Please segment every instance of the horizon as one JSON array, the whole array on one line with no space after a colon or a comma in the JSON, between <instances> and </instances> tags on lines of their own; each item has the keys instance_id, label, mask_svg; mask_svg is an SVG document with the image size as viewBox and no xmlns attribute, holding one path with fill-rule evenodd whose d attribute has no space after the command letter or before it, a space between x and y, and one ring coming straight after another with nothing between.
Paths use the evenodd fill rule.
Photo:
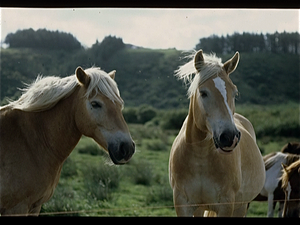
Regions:
<instances>
[{"instance_id":1,"label":"horizon","mask_svg":"<svg viewBox=\"0 0 300 225\"><path fill-rule=\"evenodd\" d=\"M272 33L267 33L269 32L264 33L260 32L260 33L251 32L247 32L243 31L244 32L235 32L231 34L221 35L212 34L212 35L205 37L201 37L204 38L209 38L213 36L221 37L223 36L224 37L231 36L235 34L242 35L243 33L254 34L260 34L264 35L264 36L268 34L283 33L285 32L288 33L295 33L299 34L299 32L298 31L294 32L286 32L287 31L280 32L276 31ZM35 32L39 30L44 30L52 32L56 32L57 31L62 33L71 34L81 45L84 49L88 49L92 47L93 46L87 46L82 43L71 33L66 32L57 30L49 30L45 28L34 29L32 28L27 28L29 29L24 29L18 30L11 34L15 34L17 31L21 31L33 29ZM141 48L153 50L157 50L154 48L150 48L142 46L135 45L134 43L128 43L124 42L122 37L120 37L113 35L108 35L103 38L105 38L110 36L113 37L120 38L123 42L126 45L130 45L137 48ZM1 48L5 49L10 47L9 44L4 43L5 37L4 39L0 46ZM180 51L181 50L174 47L172 48L158 48L163 50L166 49L175 49ZM99 43L100 43L105 39L100 40L96 39L94 43L92 45L98 42ZM196 43L193 49L189 49L191 50L195 49L196 46L199 42L201 38L200 37L198 43Z\"/></svg>"},{"instance_id":2,"label":"horizon","mask_svg":"<svg viewBox=\"0 0 300 225\"><path fill-rule=\"evenodd\" d=\"M51 31L57 31L71 33L85 48L89 48L97 41L102 41L105 37L110 35L122 38L124 43L151 49L164 49L175 48L178 50L190 50L194 48L201 38L212 36L212 35L223 36L231 35L235 33L254 33L263 34L279 32L299 32L299 9L200 9L140 8L54 8L1 8L1 47L3 44L4 40L8 33L14 33L18 30L22 30L32 28L33 30L44 29Z\"/></svg>"}]
</instances>

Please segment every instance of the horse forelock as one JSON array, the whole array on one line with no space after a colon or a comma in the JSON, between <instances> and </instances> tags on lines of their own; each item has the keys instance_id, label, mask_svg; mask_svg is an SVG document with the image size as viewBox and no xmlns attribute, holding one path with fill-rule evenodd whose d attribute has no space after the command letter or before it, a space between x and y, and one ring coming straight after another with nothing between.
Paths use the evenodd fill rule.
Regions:
<instances>
[{"instance_id":1,"label":"horse forelock","mask_svg":"<svg viewBox=\"0 0 300 225\"><path fill-rule=\"evenodd\" d=\"M117 102L123 106L124 103L120 95L116 82L105 72L101 70L97 67L94 67L90 68L85 70L85 71L90 78L90 82L85 94L85 97L90 98L88 97L92 97L92 95L96 95L100 93L101 93L107 97L113 102Z\"/></svg>"},{"instance_id":2,"label":"horse forelock","mask_svg":"<svg viewBox=\"0 0 300 225\"><path fill-rule=\"evenodd\" d=\"M181 66L176 70L175 71L175 75L178 79L182 79L186 84L190 84L188 91L188 94L189 98L196 93L196 91L200 85L204 83L209 79L217 75L217 76L221 73L223 65L221 61L221 58L215 57L217 56L213 53L209 55L207 54L203 54L204 59L204 63L201 63L201 70L199 73L195 67L194 62L194 58L196 54L196 50L192 53L184 58L191 58L191 60L185 64Z\"/></svg>"}]
</instances>

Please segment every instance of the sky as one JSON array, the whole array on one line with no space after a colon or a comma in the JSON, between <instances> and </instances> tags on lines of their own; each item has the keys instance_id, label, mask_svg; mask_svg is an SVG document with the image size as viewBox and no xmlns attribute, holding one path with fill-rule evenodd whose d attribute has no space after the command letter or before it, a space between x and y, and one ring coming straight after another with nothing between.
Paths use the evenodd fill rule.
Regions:
<instances>
[{"instance_id":1,"label":"sky","mask_svg":"<svg viewBox=\"0 0 300 225\"><path fill-rule=\"evenodd\" d=\"M219 36L224 35L243 32L260 33L289 32L299 32L299 9L206 9L172 9L166 8L162 9L154 8L50 8L46 9L40 8L1 8L0 24L1 28L1 43L4 41L7 34L16 32L18 30L33 28L34 30L46 28L48 30L56 31L57 30L73 34L82 45L86 47L91 47L97 40L101 42L105 36L111 35L122 38L124 43L155 49L160 49L175 48L179 50L191 50L198 44L200 38L207 37L214 34Z\"/></svg>"}]
</instances>

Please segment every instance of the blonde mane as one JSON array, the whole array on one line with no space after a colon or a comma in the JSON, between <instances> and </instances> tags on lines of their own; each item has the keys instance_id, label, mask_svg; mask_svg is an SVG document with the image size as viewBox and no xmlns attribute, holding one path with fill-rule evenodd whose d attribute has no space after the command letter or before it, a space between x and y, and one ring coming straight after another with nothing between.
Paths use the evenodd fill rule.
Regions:
<instances>
[{"instance_id":1,"label":"blonde mane","mask_svg":"<svg viewBox=\"0 0 300 225\"><path fill-rule=\"evenodd\" d=\"M300 159L296 160L298 161L295 161L289 165L288 163L289 166L284 169L283 168L283 173L281 177L282 183L282 189L285 190L287 189L289 180L293 173L298 169L298 173L300 173Z\"/></svg>"},{"instance_id":2,"label":"blonde mane","mask_svg":"<svg viewBox=\"0 0 300 225\"><path fill-rule=\"evenodd\" d=\"M73 75L63 78L52 76L47 77L43 77L39 75L36 80L25 88L20 90L24 91L22 95L17 101L10 101L8 105L10 107L24 111L32 112L43 111L51 108L55 105L61 100L71 95L74 91L76 87L80 84L75 75ZM84 96L85 98L91 97L92 91L96 95L100 92L110 99L111 101L120 103L123 107L123 101L120 96L119 90L118 90L116 82L105 72L101 70L97 67L91 67L93 68L86 69L85 72L90 78L90 82L88 87Z\"/></svg>"},{"instance_id":3,"label":"blonde mane","mask_svg":"<svg viewBox=\"0 0 300 225\"><path fill-rule=\"evenodd\" d=\"M205 54L203 54L204 59L204 63L201 63L201 69L200 74L196 69L194 63L194 59L196 54L196 50L189 55L184 58L191 58L191 60L187 63L181 66L175 71L175 75L178 79L182 79L185 83L189 83L190 85L189 89L188 90L188 94L189 98L195 94L198 87L210 78L214 76L219 74L222 70L223 65L221 61L221 58L215 57L217 56L213 53L209 55ZM194 77L192 76L195 75Z\"/></svg>"}]
</instances>

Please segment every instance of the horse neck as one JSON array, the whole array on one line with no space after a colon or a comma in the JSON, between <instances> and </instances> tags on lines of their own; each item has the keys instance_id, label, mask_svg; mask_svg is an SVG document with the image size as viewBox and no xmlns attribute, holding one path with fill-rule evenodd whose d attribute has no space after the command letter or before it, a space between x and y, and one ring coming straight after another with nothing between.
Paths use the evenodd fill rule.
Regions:
<instances>
[{"instance_id":1,"label":"horse neck","mask_svg":"<svg viewBox=\"0 0 300 225\"><path fill-rule=\"evenodd\" d=\"M186 142L191 144L195 143L195 144L204 142L205 141L210 141L207 139L208 133L208 131L205 124L204 123L202 127L197 126L196 121L196 119L199 121L197 118L201 116L200 114L196 114L196 107L199 107L196 102L195 96L192 96L190 100L189 112L188 117L186 131Z\"/></svg>"},{"instance_id":2,"label":"horse neck","mask_svg":"<svg viewBox=\"0 0 300 225\"><path fill-rule=\"evenodd\" d=\"M41 148L45 151L49 152L56 159L58 163L62 163L69 155L75 147L80 139L82 135L79 131L76 126L74 115L75 113L75 109L74 104L76 104L76 97L78 93L78 88L68 97L60 101L52 108L43 112L31 113L31 115L34 119L33 122L36 123L36 128L38 124L41 139L40 142Z\"/></svg>"}]
</instances>

